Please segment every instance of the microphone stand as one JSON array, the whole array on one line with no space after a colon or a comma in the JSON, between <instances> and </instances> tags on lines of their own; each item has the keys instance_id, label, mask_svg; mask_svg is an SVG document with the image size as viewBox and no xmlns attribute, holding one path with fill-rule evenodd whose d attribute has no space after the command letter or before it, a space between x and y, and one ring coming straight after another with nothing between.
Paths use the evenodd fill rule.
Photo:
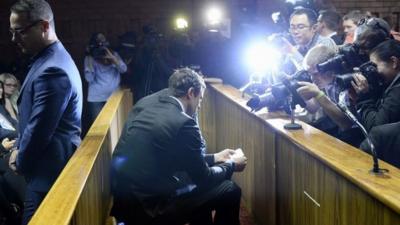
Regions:
<instances>
[{"instance_id":1,"label":"microphone stand","mask_svg":"<svg viewBox=\"0 0 400 225\"><path fill-rule=\"evenodd\" d=\"M296 103L293 98L292 98L290 102L291 110L291 122L284 125L284 128L290 130L295 130L302 129L302 126L299 124L295 122L295 113Z\"/></svg>"},{"instance_id":2,"label":"microphone stand","mask_svg":"<svg viewBox=\"0 0 400 225\"><path fill-rule=\"evenodd\" d=\"M386 169L380 169L377 154L374 144L373 144L369 135L365 128L358 120L354 115L347 107L344 103L339 101L339 102L340 103L336 104L345 114L352 122L356 124L358 128L360 128L364 136L365 137L370 148L370 151L373 157L373 167L370 171L370 173L372 173L376 175L383 175L383 174L388 172L388 170Z\"/></svg>"}]
</instances>

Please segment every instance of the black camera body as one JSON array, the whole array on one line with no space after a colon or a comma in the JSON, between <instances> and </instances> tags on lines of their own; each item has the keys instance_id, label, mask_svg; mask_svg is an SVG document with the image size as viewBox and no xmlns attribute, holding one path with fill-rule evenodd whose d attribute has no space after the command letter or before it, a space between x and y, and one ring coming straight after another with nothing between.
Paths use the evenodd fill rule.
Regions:
<instances>
[{"instance_id":1,"label":"black camera body","mask_svg":"<svg viewBox=\"0 0 400 225\"><path fill-rule=\"evenodd\" d=\"M322 63L316 65L317 69L320 73L324 73L330 71L339 74L343 74L347 73L352 72L353 68L359 66L368 61L368 56L360 54L360 45L352 43L354 44L349 44L345 45L339 49L339 53L332 58Z\"/></svg>"},{"instance_id":2,"label":"black camera body","mask_svg":"<svg viewBox=\"0 0 400 225\"><path fill-rule=\"evenodd\" d=\"M91 53L91 56L96 59L100 59L104 58L107 54L107 48L103 46L100 47L94 48L93 48L90 53Z\"/></svg>"},{"instance_id":3,"label":"black camera body","mask_svg":"<svg viewBox=\"0 0 400 225\"><path fill-rule=\"evenodd\" d=\"M289 79L286 78L281 81L283 82L272 86L271 89L272 94L278 99L282 99L286 98L291 94L291 90L297 90L297 89L302 86L298 84L298 81L312 82L310 76L307 71L303 70L297 72Z\"/></svg>"},{"instance_id":4,"label":"black camera body","mask_svg":"<svg viewBox=\"0 0 400 225\"><path fill-rule=\"evenodd\" d=\"M380 78L378 73L376 64L373 63L369 61L360 66L359 68L359 72L365 76L367 80L370 87L374 89L375 87L375 89L379 88L382 84L382 82ZM352 87L351 82L353 79L353 73L347 73L349 74L345 74L336 76L335 80L335 84L339 87L340 90L344 90L348 89Z\"/></svg>"},{"instance_id":5,"label":"black camera body","mask_svg":"<svg viewBox=\"0 0 400 225\"><path fill-rule=\"evenodd\" d=\"M253 110L258 110L266 106L271 111L283 109L284 105L287 101L286 100L288 96L292 95L292 99L296 104L300 104L303 107L305 107L305 103L299 95L298 96L297 89L302 86L298 84L299 81L312 82L310 76L307 71L303 70L297 72L290 78L283 78L281 83L277 83L271 87L271 91L266 93L262 95L257 95L253 97L247 102L247 106L248 106Z\"/></svg>"},{"instance_id":6,"label":"black camera body","mask_svg":"<svg viewBox=\"0 0 400 225\"><path fill-rule=\"evenodd\" d=\"M96 59L100 59L104 58L107 54L107 50L110 45L109 42L105 41L106 42L100 42L89 46L89 52L92 57Z\"/></svg>"}]
</instances>

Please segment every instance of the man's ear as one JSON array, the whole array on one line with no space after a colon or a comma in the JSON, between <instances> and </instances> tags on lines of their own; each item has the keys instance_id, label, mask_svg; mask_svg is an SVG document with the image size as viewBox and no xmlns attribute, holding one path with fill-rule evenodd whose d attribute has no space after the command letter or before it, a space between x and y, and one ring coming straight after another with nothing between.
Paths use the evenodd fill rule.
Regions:
<instances>
[{"instance_id":1,"label":"man's ear","mask_svg":"<svg viewBox=\"0 0 400 225\"><path fill-rule=\"evenodd\" d=\"M311 26L313 32L317 32L318 30L318 24L317 23Z\"/></svg>"},{"instance_id":2,"label":"man's ear","mask_svg":"<svg viewBox=\"0 0 400 225\"><path fill-rule=\"evenodd\" d=\"M187 95L189 99L196 97L194 88L192 87L190 87L187 92Z\"/></svg>"},{"instance_id":3,"label":"man's ear","mask_svg":"<svg viewBox=\"0 0 400 225\"><path fill-rule=\"evenodd\" d=\"M42 20L41 25L42 32L47 32L49 30L50 26L50 22L48 21L43 21Z\"/></svg>"}]
</instances>

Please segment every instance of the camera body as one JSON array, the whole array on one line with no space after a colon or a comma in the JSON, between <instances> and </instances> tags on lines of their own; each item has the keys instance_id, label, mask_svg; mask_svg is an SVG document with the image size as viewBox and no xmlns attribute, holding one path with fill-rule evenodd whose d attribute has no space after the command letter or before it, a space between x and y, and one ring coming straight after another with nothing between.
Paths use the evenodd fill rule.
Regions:
<instances>
[{"instance_id":1,"label":"camera body","mask_svg":"<svg viewBox=\"0 0 400 225\"><path fill-rule=\"evenodd\" d=\"M331 71L337 74L343 74L347 73L352 72L354 67L358 67L364 63L368 61L368 57L366 55L360 54L360 45L352 43L354 44L347 44L340 48L338 54L332 58L322 63L316 65L317 69L320 73L324 73L330 71Z\"/></svg>"},{"instance_id":2,"label":"camera body","mask_svg":"<svg viewBox=\"0 0 400 225\"><path fill-rule=\"evenodd\" d=\"M96 59L100 59L104 58L107 54L107 49L108 49L110 45L109 42L105 41L106 42L99 42L95 44L90 45L89 48L89 52L92 57Z\"/></svg>"},{"instance_id":3,"label":"camera body","mask_svg":"<svg viewBox=\"0 0 400 225\"><path fill-rule=\"evenodd\" d=\"M367 80L370 87L373 88L379 88L382 84L382 82L380 78L378 73L376 64L373 63L369 61L363 64L358 68L359 72L365 76ZM345 74L336 76L335 80L335 84L339 87L340 90L345 90L350 88L351 87L351 82L353 79L353 73L347 73L349 74Z\"/></svg>"},{"instance_id":4,"label":"camera body","mask_svg":"<svg viewBox=\"0 0 400 225\"><path fill-rule=\"evenodd\" d=\"M287 103L286 98L292 94L293 98L292 100L299 104L303 107L305 107L305 103L298 94L296 90L302 86L298 84L299 81L312 82L310 76L306 70L302 70L295 73L292 77L288 78L283 78L281 83L278 83L272 86L270 91L262 95L256 95L249 100L246 104L253 110L258 110L264 107L268 107L269 111L279 110L284 108L284 104Z\"/></svg>"}]
</instances>

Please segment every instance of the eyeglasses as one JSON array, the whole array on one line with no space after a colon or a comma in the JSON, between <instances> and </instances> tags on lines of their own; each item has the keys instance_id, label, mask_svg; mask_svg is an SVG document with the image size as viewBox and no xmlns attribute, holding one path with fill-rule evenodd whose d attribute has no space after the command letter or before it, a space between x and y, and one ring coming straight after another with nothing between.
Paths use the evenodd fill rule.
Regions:
<instances>
[{"instance_id":1,"label":"eyeglasses","mask_svg":"<svg viewBox=\"0 0 400 225\"><path fill-rule=\"evenodd\" d=\"M30 24L24 27L15 29L10 28L9 31L12 35L13 36L18 35L20 36L26 34L29 30L30 29L38 24L44 20L39 20L34 22L33 22Z\"/></svg>"},{"instance_id":2,"label":"eyeglasses","mask_svg":"<svg viewBox=\"0 0 400 225\"><path fill-rule=\"evenodd\" d=\"M4 84L4 86L11 87L17 88L15 87L19 86L16 84Z\"/></svg>"},{"instance_id":3,"label":"eyeglasses","mask_svg":"<svg viewBox=\"0 0 400 225\"><path fill-rule=\"evenodd\" d=\"M388 32L387 28L383 27L379 21L374 18L363 18L358 22L357 26L361 26L361 25L365 24L365 25L375 29L375 28L378 29L382 30L386 35L389 35L389 30Z\"/></svg>"},{"instance_id":4,"label":"eyeglasses","mask_svg":"<svg viewBox=\"0 0 400 225\"><path fill-rule=\"evenodd\" d=\"M289 32L292 32L296 30L305 30L303 29L308 28L312 26L308 26L303 24L298 24L300 25L291 25L289 29Z\"/></svg>"}]
</instances>

